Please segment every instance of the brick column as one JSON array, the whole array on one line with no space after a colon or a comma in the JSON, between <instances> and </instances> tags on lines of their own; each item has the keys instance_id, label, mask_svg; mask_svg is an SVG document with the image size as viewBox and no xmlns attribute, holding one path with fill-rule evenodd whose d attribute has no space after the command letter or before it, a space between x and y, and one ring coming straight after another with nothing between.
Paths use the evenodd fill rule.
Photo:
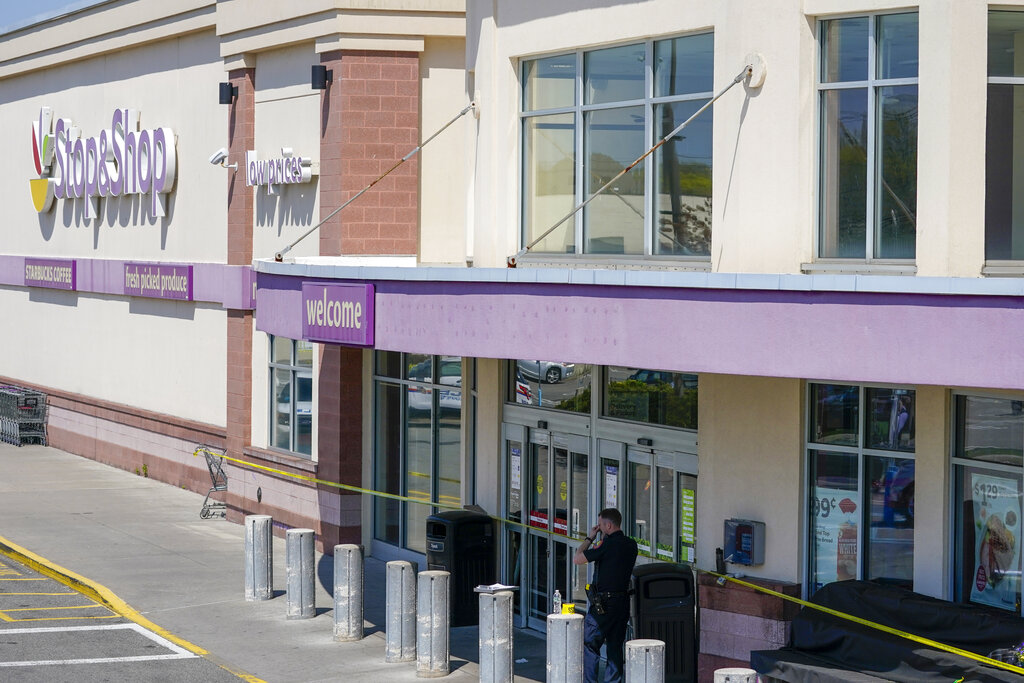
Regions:
<instances>
[{"instance_id":1,"label":"brick column","mask_svg":"<svg viewBox=\"0 0 1024 683\"><path fill-rule=\"evenodd\" d=\"M248 265L252 263L253 221L253 200L251 191L245 186L245 152L254 147L254 68L232 70L229 74L229 81L238 88L238 96L230 107L229 118L229 157L227 163L238 163L238 172L228 170L228 208L227 263L233 265ZM251 432L253 312L245 310L229 310L227 318L227 390L226 411L227 431L226 448L231 457L242 457L242 448L250 443Z\"/></svg>"},{"instance_id":2,"label":"brick column","mask_svg":"<svg viewBox=\"0 0 1024 683\"><path fill-rule=\"evenodd\" d=\"M419 141L419 53L340 50L321 54L321 63L333 71L333 82L322 97L320 204L322 218L377 178L413 149ZM361 254L416 255L418 248L419 214L418 199L418 156L414 156L321 228L321 255Z\"/></svg>"}]
</instances>

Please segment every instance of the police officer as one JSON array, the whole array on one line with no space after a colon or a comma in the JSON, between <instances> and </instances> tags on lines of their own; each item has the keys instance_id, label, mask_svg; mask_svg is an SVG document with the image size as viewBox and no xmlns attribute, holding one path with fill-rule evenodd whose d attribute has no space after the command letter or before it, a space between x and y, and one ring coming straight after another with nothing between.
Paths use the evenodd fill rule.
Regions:
<instances>
[{"instance_id":1,"label":"police officer","mask_svg":"<svg viewBox=\"0 0 1024 683\"><path fill-rule=\"evenodd\" d=\"M628 591L630 578L638 552L637 544L621 531L621 514L616 508L606 508L600 512L598 522L576 550L572 561L578 565L595 562L594 578L589 592L590 604L584 623L584 676L587 683L596 683L601 645L607 645L607 659L605 681L623 681L623 649L629 615L629 602ZM602 541L595 543L598 533L602 534Z\"/></svg>"}]
</instances>

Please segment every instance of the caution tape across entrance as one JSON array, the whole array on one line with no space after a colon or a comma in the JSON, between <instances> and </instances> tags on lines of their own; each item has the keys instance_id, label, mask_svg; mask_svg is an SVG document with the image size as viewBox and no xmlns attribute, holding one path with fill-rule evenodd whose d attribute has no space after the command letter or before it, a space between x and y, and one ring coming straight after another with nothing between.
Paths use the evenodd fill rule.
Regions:
<instances>
[{"instance_id":1,"label":"caution tape across entrance","mask_svg":"<svg viewBox=\"0 0 1024 683\"><path fill-rule=\"evenodd\" d=\"M775 591L735 577L704 569L696 569L696 571L784 600L871 628L881 631L939 650L965 657L987 665L1024 675L1024 668L1007 663L897 629ZM462 506L431 501L368 489L289 472L242 460L200 446L192 453L195 457L205 452L238 465L300 480L332 487L347 491L401 501L449 509L463 509ZM529 525L515 520L489 515L495 521L511 526L528 528L532 531L570 540L575 538L561 533Z\"/></svg>"}]
</instances>

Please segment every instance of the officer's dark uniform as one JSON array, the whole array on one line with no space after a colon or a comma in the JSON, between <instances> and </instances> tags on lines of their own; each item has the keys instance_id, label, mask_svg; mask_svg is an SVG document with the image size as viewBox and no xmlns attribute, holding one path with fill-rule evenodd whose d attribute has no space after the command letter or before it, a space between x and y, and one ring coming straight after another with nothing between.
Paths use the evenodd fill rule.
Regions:
<instances>
[{"instance_id":1,"label":"officer's dark uniform","mask_svg":"<svg viewBox=\"0 0 1024 683\"><path fill-rule=\"evenodd\" d=\"M628 591L630 578L638 552L637 544L620 530L606 537L599 546L587 549L583 553L587 560L596 563L595 576L592 588L601 594L605 608L605 614L597 614L592 604L589 609L584 624L584 673L586 681L596 683L598 664L602 642L607 645L606 681L621 681L623 676L623 649L629 614L629 604Z\"/></svg>"}]
</instances>

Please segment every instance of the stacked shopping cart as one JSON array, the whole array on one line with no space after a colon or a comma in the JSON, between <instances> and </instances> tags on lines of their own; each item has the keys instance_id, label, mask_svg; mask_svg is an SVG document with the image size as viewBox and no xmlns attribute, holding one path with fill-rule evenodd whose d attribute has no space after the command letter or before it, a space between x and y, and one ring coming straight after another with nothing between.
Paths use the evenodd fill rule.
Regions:
<instances>
[{"instance_id":1,"label":"stacked shopping cart","mask_svg":"<svg viewBox=\"0 0 1024 683\"><path fill-rule=\"evenodd\" d=\"M46 444L46 418L47 414L46 395L41 392L14 386L0 386L0 441L20 446L27 443Z\"/></svg>"}]
</instances>

